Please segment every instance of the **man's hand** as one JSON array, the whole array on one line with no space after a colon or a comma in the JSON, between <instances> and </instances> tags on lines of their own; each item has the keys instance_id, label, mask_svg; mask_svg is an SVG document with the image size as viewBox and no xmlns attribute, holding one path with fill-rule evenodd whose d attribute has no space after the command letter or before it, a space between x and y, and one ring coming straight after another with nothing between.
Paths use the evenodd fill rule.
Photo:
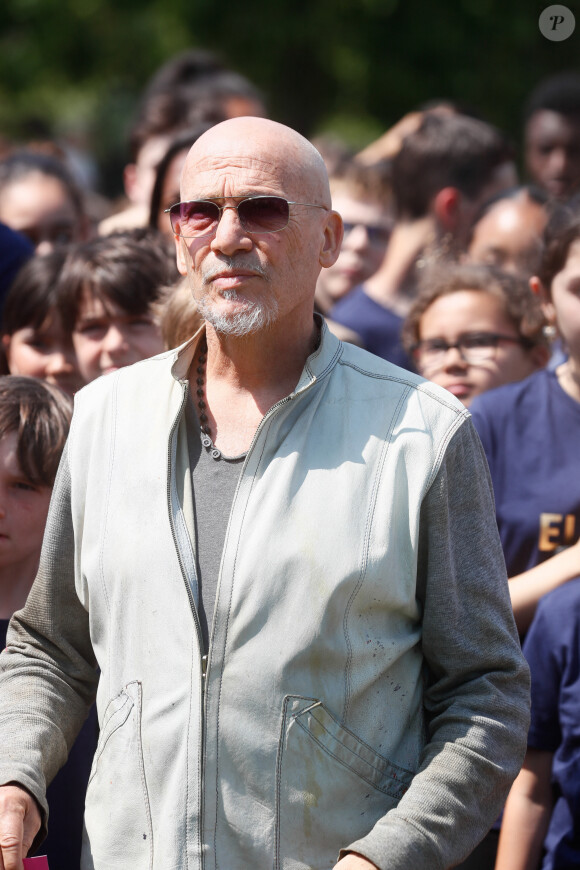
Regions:
<instances>
[{"instance_id":1,"label":"man's hand","mask_svg":"<svg viewBox=\"0 0 580 870\"><path fill-rule=\"evenodd\" d=\"M367 859L360 855L355 853L349 853L344 857L335 865L334 870L378 870L375 864L374 864Z\"/></svg>"},{"instance_id":2,"label":"man's hand","mask_svg":"<svg viewBox=\"0 0 580 870\"><path fill-rule=\"evenodd\" d=\"M25 790L15 785L0 786L0 870L22 870L22 858L26 856L41 825L41 818L35 799Z\"/></svg>"}]
</instances>

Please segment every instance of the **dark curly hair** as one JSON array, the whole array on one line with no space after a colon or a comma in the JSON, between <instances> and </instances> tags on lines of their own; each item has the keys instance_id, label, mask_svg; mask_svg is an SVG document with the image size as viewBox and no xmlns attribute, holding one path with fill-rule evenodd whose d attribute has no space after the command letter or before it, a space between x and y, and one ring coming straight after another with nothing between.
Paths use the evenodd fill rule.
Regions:
<instances>
[{"instance_id":1,"label":"dark curly hair","mask_svg":"<svg viewBox=\"0 0 580 870\"><path fill-rule=\"evenodd\" d=\"M540 346L548 347L548 341L543 331L546 322L539 299L530 289L527 280L514 274L504 272L492 266L450 263L433 266L427 269L422 279L418 297L411 308L403 326L402 341L407 352L412 354L420 338L420 322L424 313L438 298L460 291L476 291L489 293L502 300L506 312L526 347L530 348Z\"/></svg>"}]
</instances>

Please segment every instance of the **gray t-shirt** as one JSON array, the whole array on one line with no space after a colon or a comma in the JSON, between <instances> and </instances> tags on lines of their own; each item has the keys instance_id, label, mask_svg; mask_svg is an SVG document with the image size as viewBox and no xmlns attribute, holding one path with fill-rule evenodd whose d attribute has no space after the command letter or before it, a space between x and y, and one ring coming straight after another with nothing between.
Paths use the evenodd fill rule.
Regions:
<instances>
[{"instance_id":1,"label":"gray t-shirt","mask_svg":"<svg viewBox=\"0 0 580 870\"><path fill-rule=\"evenodd\" d=\"M216 595L222 554L229 517L245 454L232 458L222 456L216 460L201 442L200 427L194 402L190 396L186 408L186 426L190 465L192 473L193 501L196 544L195 548L199 593L199 616L205 648L207 652Z\"/></svg>"}]
</instances>

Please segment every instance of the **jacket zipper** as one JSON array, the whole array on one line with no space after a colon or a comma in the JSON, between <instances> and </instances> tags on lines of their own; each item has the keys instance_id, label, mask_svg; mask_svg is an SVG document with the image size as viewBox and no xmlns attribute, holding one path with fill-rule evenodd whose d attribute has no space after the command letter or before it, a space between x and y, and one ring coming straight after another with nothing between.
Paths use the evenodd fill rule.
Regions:
<instances>
[{"instance_id":1,"label":"jacket zipper","mask_svg":"<svg viewBox=\"0 0 580 870\"><path fill-rule=\"evenodd\" d=\"M262 429L271 416L282 406L292 401L296 394L287 396L275 403L261 420L255 432L245 458L242 470L242 474L246 466L249 457L260 434ZM236 496L234 494L234 502ZM309 384L306 389L310 386Z\"/></svg>"},{"instance_id":2,"label":"jacket zipper","mask_svg":"<svg viewBox=\"0 0 580 870\"><path fill-rule=\"evenodd\" d=\"M171 494L172 464L171 460L173 439L184 409L189 390L189 386L186 382L183 386L183 392L181 404L170 431L168 446L167 465L168 472L167 479L167 500L171 531L179 563L195 625L199 649L204 650L201 628L190 583L186 571L174 526L172 501ZM199 821L198 825L199 830L200 846L202 841L203 807L203 763L204 755L203 748L205 744L205 724L204 720L207 661L207 653L201 656L201 672L202 676L200 718L199 728L201 753L201 767L202 773L198 787Z\"/></svg>"},{"instance_id":3,"label":"jacket zipper","mask_svg":"<svg viewBox=\"0 0 580 870\"><path fill-rule=\"evenodd\" d=\"M169 515L172 535L193 616L198 638L199 648L203 649L201 628L191 588L183 562L174 526L171 499L171 455L173 438L186 402L190 386L186 383L183 388L183 395L180 407L170 432L168 448L168 467L167 490ZM199 786L199 829L200 843L202 842L204 778L203 771L203 761L205 753L205 723L204 719L207 670L208 666L208 653L201 656L202 688L202 698L200 732L202 752L201 764L202 774ZM263 427L268 419L281 407L291 401L294 396L290 395L283 398L273 405L262 419L255 433L245 458L244 468ZM305 389L312 386L311 382ZM202 854L202 867L204 862ZM234 498L235 502L237 488Z\"/></svg>"},{"instance_id":4,"label":"jacket zipper","mask_svg":"<svg viewBox=\"0 0 580 870\"><path fill-rule=\"evenodd\" d=\"M172 470L171 458L173 438L184 408L187 398L189 390L188 385L184 384L183 393L181 404L177 415L170 431L168 449L168 459L167 496L171 530L174 543L178 556L180 566L195 624L200 649L203 649L203 645L201 629L191 587L183 561L174 525L171 495L171 482Z\"/></svg>"}]
</instances>

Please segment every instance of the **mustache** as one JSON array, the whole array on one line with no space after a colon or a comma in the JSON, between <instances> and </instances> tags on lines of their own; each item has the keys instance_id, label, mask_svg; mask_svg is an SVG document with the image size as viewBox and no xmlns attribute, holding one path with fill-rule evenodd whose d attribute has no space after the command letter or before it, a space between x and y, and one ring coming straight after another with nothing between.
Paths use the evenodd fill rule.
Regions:
<instances>
[{"instance_id":1,"label":"mustache","mask_svg":"<svg viewBox=\"0 0 580 870\"><path fill-rule=\"evenodd\" d=\"M239 270L248 270L268 280L268 271L259 263L250 262L246 259L242 257L234 257L229 258L222 257L220 261L214 265L204 270L202 276L202 284L205 285L211 281L217 276L226 274L230 272L234 273Z\"/></svg>"}]
</instances>

